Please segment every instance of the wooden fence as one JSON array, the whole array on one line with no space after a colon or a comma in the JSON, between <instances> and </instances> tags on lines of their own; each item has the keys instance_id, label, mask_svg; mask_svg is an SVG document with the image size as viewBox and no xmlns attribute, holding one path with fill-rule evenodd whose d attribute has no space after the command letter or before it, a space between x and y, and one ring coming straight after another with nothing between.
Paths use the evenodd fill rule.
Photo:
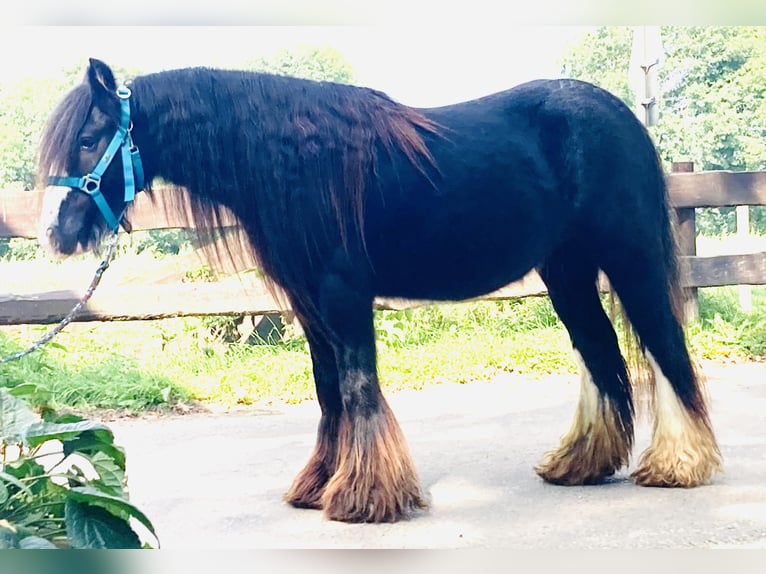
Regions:
<instances>
[{"instance_id":1,"label":"wooden fence","mask_svg":"<svg viewBox=\"0 0 766 574\"><path fill-rule=\"evenodd\" d=\"M766 252L703 257L696 255L695 208L747 205L766 205L766 172L693 172L690 164L678 163L667 177L670 198L679 219L679 241L686 269L681 282L690 295L692 313L696 288L729 285L766 284ZM98 288L76 321L141 320L200 315L264 315L288 311L272 298L253 274L244 274L213 283L189 283L132 285L123 287ZM54 323L64 316L83 295L74 291L49 291L47 292L0 295L0 325ZM0 237L36 238L42 199L41 192L0 191ZM142 194L138 195L131 219L134 230L188 228L192 224L174 207L185 198L158 189L153 200ZM503 299L545 294L545 286L533 271L522 279L481 299ZM375 303L380 309L396 309L421 304L409 301L381 299Z\"/></svg>"}]
</instances>

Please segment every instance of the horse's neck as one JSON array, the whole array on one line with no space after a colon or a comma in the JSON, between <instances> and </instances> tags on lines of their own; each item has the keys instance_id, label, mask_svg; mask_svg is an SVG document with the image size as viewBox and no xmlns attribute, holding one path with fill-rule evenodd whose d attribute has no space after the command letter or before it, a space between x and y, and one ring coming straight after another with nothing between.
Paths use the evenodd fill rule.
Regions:
<instances>
[{"instance_id":1,"label":"horse's neck","mask_svg":"<svg viewBox=\"0 0 766 574\"><path fill-rule=\"evenodd\" d=\"M137 90L134 138L144 159L148 179L160 178L172 184L188 187L206 186L209 193L216 194L226 187L220 184L228 177L237 177L233 173L228 175L222 172L225 165L233 166L233 139L225 135L226 128L234 130L238 122L218 109L217 94L200 95L203 89L190 79L189 83L172 86L162 85L158 91L149 82ZM224 197L213 197L220 201Z\"/></svg>"}]
</instances>

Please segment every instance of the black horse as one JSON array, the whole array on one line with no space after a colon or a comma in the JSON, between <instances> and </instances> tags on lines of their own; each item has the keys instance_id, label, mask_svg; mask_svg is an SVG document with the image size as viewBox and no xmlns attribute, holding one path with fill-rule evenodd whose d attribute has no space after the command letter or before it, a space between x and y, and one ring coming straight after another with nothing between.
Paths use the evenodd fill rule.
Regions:
<instances>
[{"instance_id":1,"label":"black horse","mask_svg":"<svg viewBox=\"0 0 766 574\"><path fill-rule=\"evenodd\" d=\"M84 83L67 94L50 119L41 144L40 177L50 185L41 238L58 254L97 246L104 231L119 223L135 184L145 178L148 193L155 179L189 190L198 227L215 231L224 207L238 218L258 265L286 296L306 332L321 413L315 450L285 497L294 506L322 509L329 519L353 522L396 521L427 505L403 435L378 386L372 305L376 295L433 300L460 300L486 294L537 269L545 283L556 311L568 330L582 371L580 400L573 424L557 449L545 456L535 471L548 482L570 485L598 483L628 464L634 434L634 404L626 366L612 325L602 306L596 283L599 269L607 275L637 335L653 375L655 421L652 440L632 475L639 485L692 487L708 482L722 464L701 388L686 346L679 310L680 292L672 226L661 164L645 128L619 99L592 85L569 79L535 81L473 101L431 109L409 108L372 89L256 73L195 68L144 75L119 91L109 66L91 59Z\"/></svg>"}]
</instances>

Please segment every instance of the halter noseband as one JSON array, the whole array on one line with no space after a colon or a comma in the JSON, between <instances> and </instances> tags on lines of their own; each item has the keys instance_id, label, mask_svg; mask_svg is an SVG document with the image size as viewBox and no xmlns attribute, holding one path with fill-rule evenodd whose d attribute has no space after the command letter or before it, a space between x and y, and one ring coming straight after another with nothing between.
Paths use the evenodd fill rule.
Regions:
<instances>
[{"instance_id":1,"label":"halter noseband","mask_svg":"<svg viewBox=\"0 0 766 574\"><path fill-rule=\"evenodd\" d=\"M91 172L81 177L69 177L51 176L48 180L49 185L69 187L83 191L93 199L111 230L116 232L119 227L127 207L133 200L137 191L144 190L144 172L138 148L133 143L131 134L132 126L130 119L130 107L129 100L131 93L129 88L122 86L115 91L121 102L121 121L116 132L96 166ZM117 217L109 206L100 189L101 179L104 173L116 155L118 148L121 152L125 187L124 196L125 208Z\"/></svg>"}]
</instances>

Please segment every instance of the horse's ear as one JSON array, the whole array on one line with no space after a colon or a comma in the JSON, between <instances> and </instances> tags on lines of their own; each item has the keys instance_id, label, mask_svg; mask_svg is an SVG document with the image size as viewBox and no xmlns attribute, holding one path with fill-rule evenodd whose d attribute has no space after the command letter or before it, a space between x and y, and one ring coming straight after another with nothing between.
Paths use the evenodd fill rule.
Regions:
<instances>
[{"instance_id":1,"label":"horse's ear","mask_svg":"<svg viewBox=\"0 0 766 574\"><path fill-rule=\"evenodd\" d=\"M92 57L89 61L89 67L87 73L87 77L92 90L94 94L105 91L110 94L114 94L117 88L115 79L112 71L107 64Z\"/></svg>"}]
</instances>

